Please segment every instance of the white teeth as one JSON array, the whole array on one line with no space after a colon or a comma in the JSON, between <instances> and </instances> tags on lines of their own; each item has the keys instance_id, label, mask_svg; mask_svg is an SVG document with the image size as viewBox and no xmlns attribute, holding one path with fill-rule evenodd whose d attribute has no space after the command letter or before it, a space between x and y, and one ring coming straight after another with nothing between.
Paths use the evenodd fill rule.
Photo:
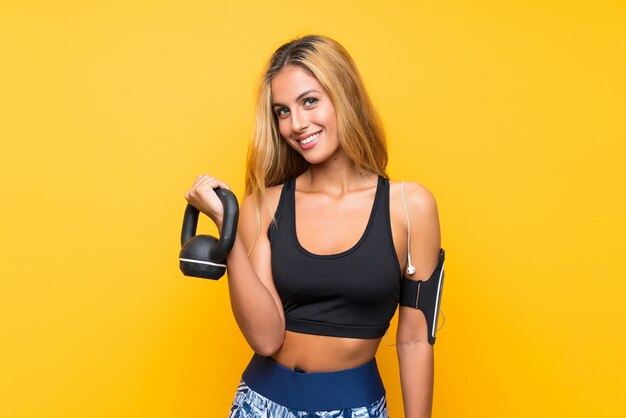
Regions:
<instances>
[{"instance_id":1,"label":"white teeth","mask_svg":"<svg viewBox=\"0 0 626 418\"><path fill-rule=\"evenodd\" d=\"M319 137L320 133L318 133L316 134L311 136L299 142L303 145L307 144L316 139Z\"/></svg>"}]
</instances>

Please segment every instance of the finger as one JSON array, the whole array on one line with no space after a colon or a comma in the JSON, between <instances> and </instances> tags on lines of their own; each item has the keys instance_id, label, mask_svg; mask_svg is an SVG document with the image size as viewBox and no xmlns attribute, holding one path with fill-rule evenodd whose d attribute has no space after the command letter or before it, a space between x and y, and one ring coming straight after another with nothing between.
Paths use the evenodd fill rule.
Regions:
<instances>
[{"instance_id":1,"label":"finger","mask_svg":"<svg viewBox=\"0 0 626 418\"><path fill-rule=\"evenodd\" d=\"M202 174L198 176L194 182L194 186L208 179L213 179L215 178L206 174Z\"/></svg>"},{"instance_id":2,"label":"finger","mask_svg":"<svg viewBox=\"0 0 626 418\"><path fill-rule=\"evenodd\" d=\"M218 187L222 188L226 188L229 189L229 187L222 181L212 176L208 175L207 174L204 178L204 180L213 182L210 184L214 185L214 188Z\"/></svg>"},{"instance_id":3,"label":"finger","mask_svg":"<svg viewBox=\"0 0 626 418\"><path fill-rule=\"evenodd\" d=\"M221 181L217 180L218 187L221 188L225 189L230 190L230 187L228 185Z\"/></svg>"},{"instance_id":4,"label":"finger","mask_svg":"<svg viewBox=\"0 0 626 418\"><path fill-rule=\"evenodd\" d=\"M213 177L209 176L207 176L199 181L198 186L204 186L209 185L214 189L219 187L220 188L225 188L230 190L230 188L223 182Z\"/></svg>"},{"instance_id":5,"label":"finger","mask_svg":"<svg viewBox=\"0 0 626 418\"><path fill-rule=\"evenodd\" d=\"M208 178L204 178L200 180L196 186L196 189L202 189L209 188L213 189L217 187L217 181L214 179Z\"/></svg>"},{"instance_id":6,"label":"finger","mask_svg":"<svg viewBox=\"0 0 626 418\"><path fill-rule=\"evenodd\" d=\"M208 180L205 182L201 183L201 186L208 185L213 189L219 188L224 189L230 190L230 187L225 183L216 179L212 179L214 180Z\"/></svg>"}]
</instances>

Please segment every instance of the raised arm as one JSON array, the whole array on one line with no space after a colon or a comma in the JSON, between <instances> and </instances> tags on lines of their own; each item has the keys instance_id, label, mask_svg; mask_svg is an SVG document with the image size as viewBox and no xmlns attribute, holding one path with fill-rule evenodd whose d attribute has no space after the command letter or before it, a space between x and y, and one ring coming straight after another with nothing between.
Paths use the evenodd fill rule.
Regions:
<instances>
[{"instance_id":1,"label":"raised arm","mask_svg":"<svg viewBox=\"0 0 626 418\"><path fill-rule=\"evenodd\" d=\"M270 216L262 216L261 233L258 242L252 246L256 233L255 211L250 196L246 196L241 203L240 208L238 229L233 247L227 258L227 271L231 306L238 325L251 348L259 354L269 356L278 350L283 343L285 331L285 321L281 302L274 285L271 270L271 256L269 242L266 233ZM223 219L223 206L213 189L218 188L229 188L225 183L207 174L203 174L197 177L191 188L185 195L187 201L211 218L221 232ZM276 202L272 207L276 207L280 194L280 187L273 187L267 193L268 199ZM253 252L248 256L249 249L253 247Z\"/></svg>"},{"instance_id":2,"label":"raised arm","mask_svg":"<svg viewBox=\"0 0 626 418\"><path fill-rule=\"evenodd\" d=\"M433 393L434 367L434 359L433 346L429 344L427 335L428 331L425 317L421 310L405 306L400 306L397 334L397 354L399 363L405 418L431 418ZM434 196L425 188L417 183L405 183L404 195L410 223L411 233L410 251L412 263L417 271L410 277L406 272L406 265L403 271L406 278L413 280L424 280L428 279L438 263L441 245L440 229L437 206Z\"/></svg>"},{"instance_id":3,"label":"raised arm","mask_svg":"<svg viewBox=\"0 0 626 418\"><path fill-rule=\"evenodd\" d=\"M262 216L260 237L253 246L256 233L255 212L251 196L246 196L241 203L237 236L233 247L227 258L227 269L231 307L237 323L244 336L252 349L260 355L269 356L278 350L283 343L285 332L285 322L282 303L274 285L271 268L271 253L270 244L266 234L269 223L269 216ZM248 257L248 251L252 246L252 251Z\"/></svg>"}]
</instances>

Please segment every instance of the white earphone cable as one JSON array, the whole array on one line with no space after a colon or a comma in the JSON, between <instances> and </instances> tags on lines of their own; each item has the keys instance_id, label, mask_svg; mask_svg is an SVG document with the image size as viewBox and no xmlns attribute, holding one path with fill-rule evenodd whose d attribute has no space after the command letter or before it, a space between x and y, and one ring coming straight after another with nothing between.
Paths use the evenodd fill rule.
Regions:
<instances>
[{"instance_id":1,"label":"white earphone cable","mask_svg":"<svg viewBox=\"0 0 626 418\"><path fill-rule=\"evenodd\" d=\"M408 234L407 247L408 259L408 263L409 269L412 265L411 261L410 248L410 240L411 242L410 233L411 233L410 220L409 218L405 200L404 195L404 180L402 183L402 199L408 226L407 229Z\"/></svg>"}]
</instances>

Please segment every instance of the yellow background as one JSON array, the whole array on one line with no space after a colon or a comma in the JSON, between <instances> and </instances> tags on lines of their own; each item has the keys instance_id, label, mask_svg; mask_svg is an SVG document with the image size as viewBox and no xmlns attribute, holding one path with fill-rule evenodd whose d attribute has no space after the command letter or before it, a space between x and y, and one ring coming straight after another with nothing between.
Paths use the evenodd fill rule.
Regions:
<instances>
[{"instance_id":1,"label":"yellow background","mask_svg":"<svg viewBox=\"0 0 626 418\"><path fill-rule=\"evenodd\" d=\"M626 417L625 215L626 9L625 1L324 1L12 1L0 5L0 171L2 196L0 266L0 417L226 417L241 373L251 355L230 311L226 278L216 282L181 276L177 260L185 192L199 173L209 173L227 182L242 198L245 154L253 120L253 86L266 59L277 46L299 34L320 33L336 38L351 52L383 117L389 137L391 178L424 183L437 198L447 259L443 309L446 319L436 346L434 417ZM394 323L378 354L392 418L403 417L396 355ZM216 234L209 221L202 219L198 232Z\"/></svg>"}]
</instances>

